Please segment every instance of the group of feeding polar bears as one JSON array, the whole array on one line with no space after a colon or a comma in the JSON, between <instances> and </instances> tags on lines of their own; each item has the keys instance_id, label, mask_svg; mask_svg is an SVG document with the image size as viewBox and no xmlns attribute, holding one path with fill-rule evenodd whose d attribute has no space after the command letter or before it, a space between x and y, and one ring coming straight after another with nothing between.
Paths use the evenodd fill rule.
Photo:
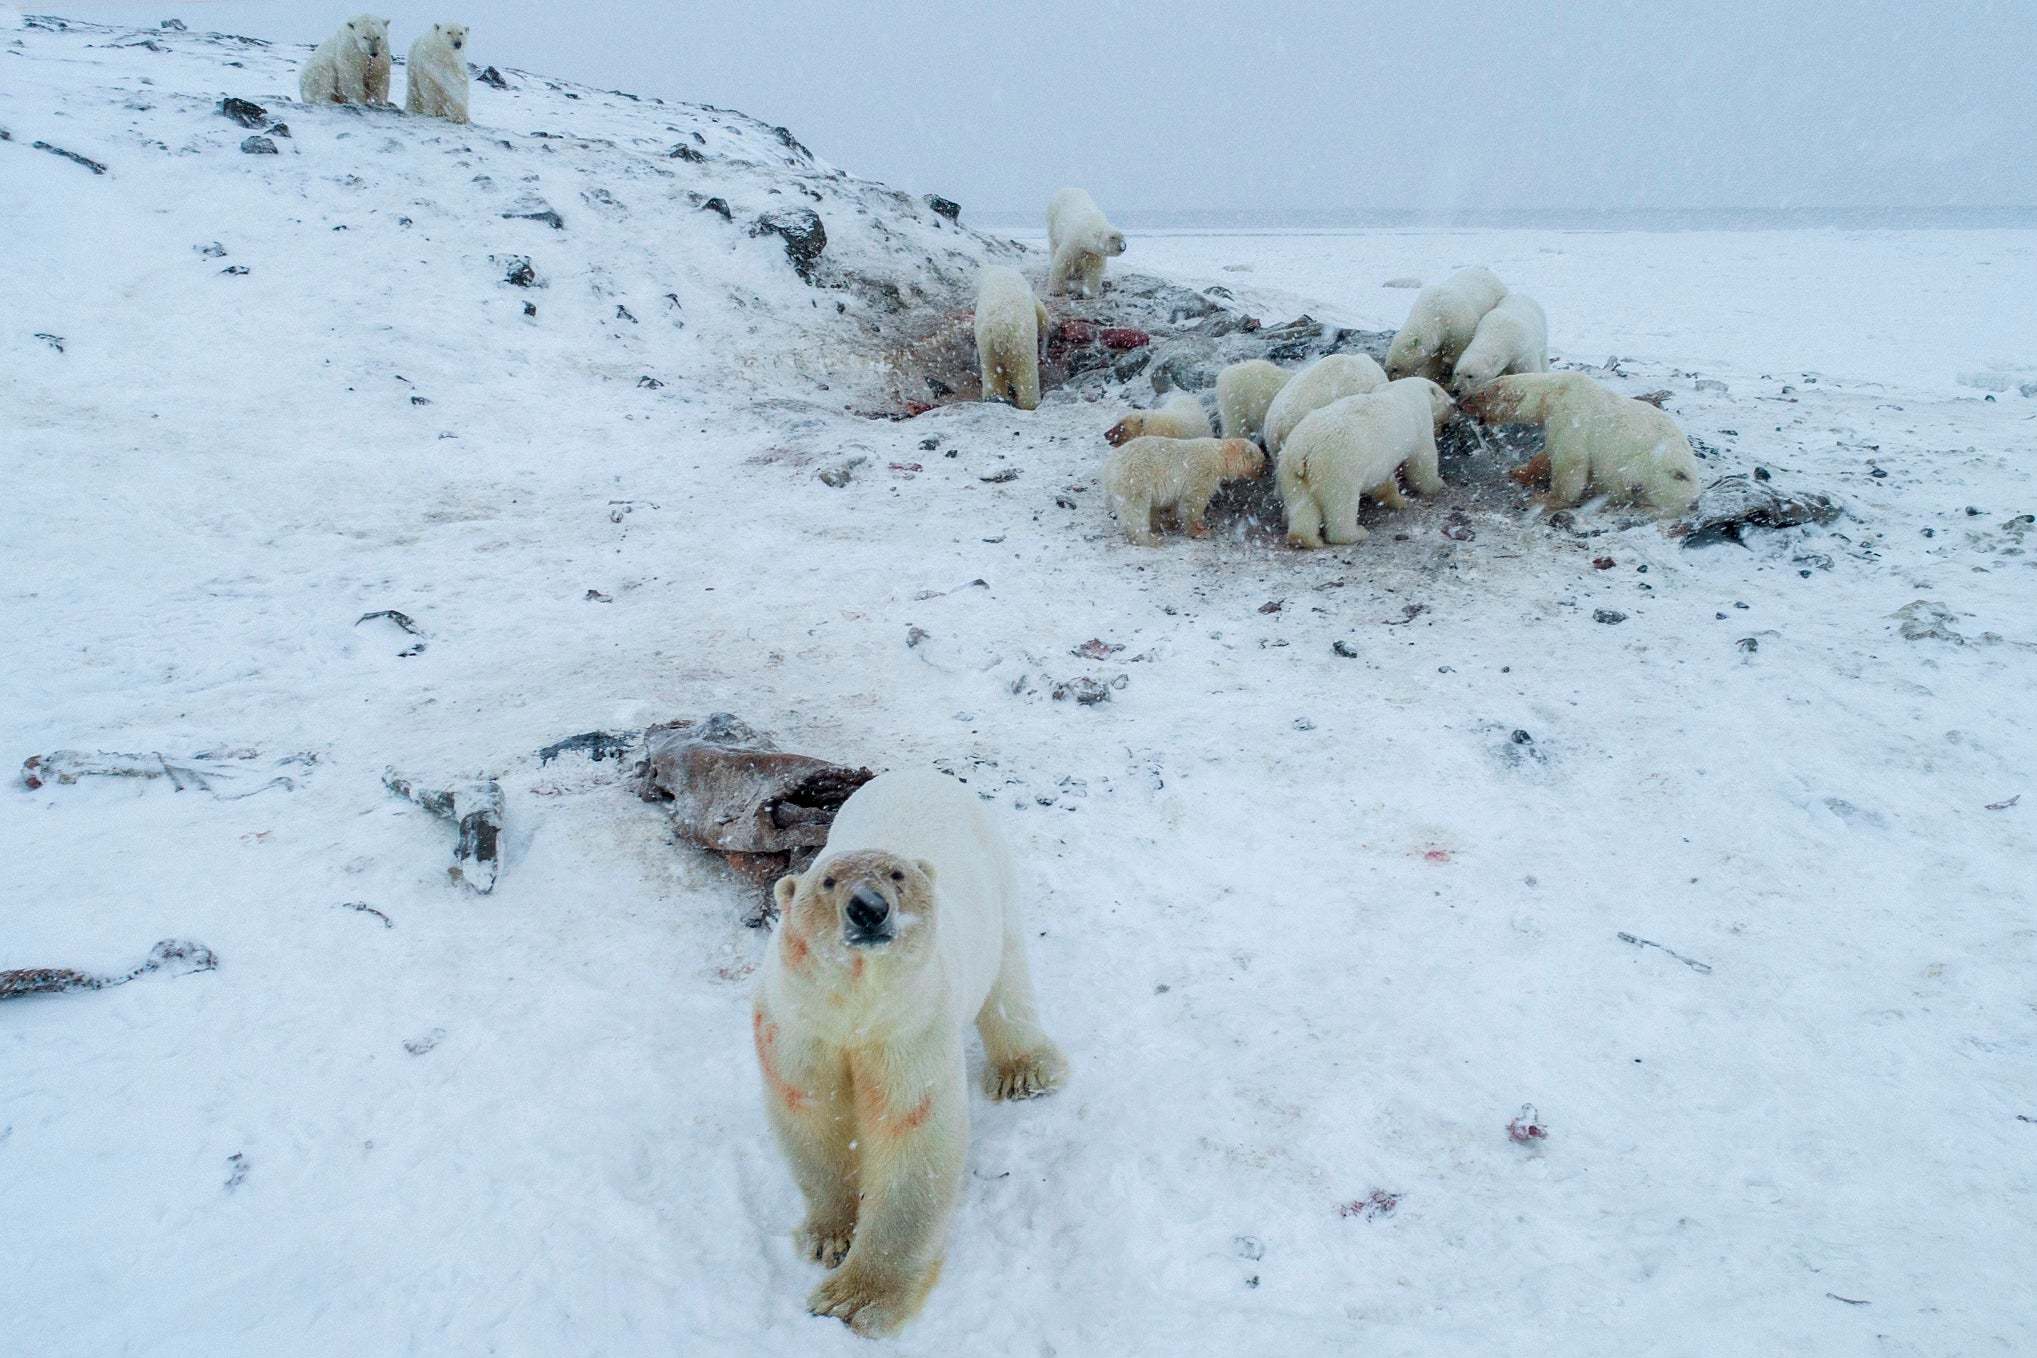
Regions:
<instances>
[{"instance_id":1,"label":"group of feeding polar bears","mask_svg":"<svg viewBox=\"0 0 2037 1358\"><path fill-rule=\"evenodd\" d=\"M1333 353L1292 372L1262 358L1233 364L1217 376L1218 438L1198 396L1179 391L1160 407L1127 415L1105 435L1114 448L1103 479L1122 529L1135 544L1156 545L1156 516L1171 514L1188 535L1203 536L1208 505L1223 481L1259 477L1272 456L1291 546L1351 545L1369 535L1358 523L1361 499L1369 497L1392 510L1406 507L1400 484L1426 497L1442 492L1436 436L1460 411L1487 423L1540 425L1546 452L1520 470L1533 479L1547 462L1548 505L1570 507L1591 494L1640 504L1662 515L1683 512L1698 496L1698 464L1682 431L1658 407L1620 395L1582 373L1549 373L1546 317L1540 305L1485 268L1474 266L1420 291L1382 366L1367 355ZM1039 402L1038 347L1048 327L1048 314L1017 269L991 265L979 279L975 326L984 397L1032 410ZM1096 297L1106 259L1124 253L1125 239L1082 189L1057 192L1049 206L1050 294Z\"/></svg>"},{"instance_id":2,"label":"group of feeding polar bears","mask_svg":"<svg viewBox=\"0 0 2037 1358\"><path fill-rule=\"evenodd\" d=\"M300 74L300 96L305 103L347 103L371 106L390 104L391 56L388 18L362 14L351 19L318 46ZM467 25L438 23L411 44L406 61L406 112L468 123L470 84L463 53L468 31Z\"/></svg>"}]
</instances>

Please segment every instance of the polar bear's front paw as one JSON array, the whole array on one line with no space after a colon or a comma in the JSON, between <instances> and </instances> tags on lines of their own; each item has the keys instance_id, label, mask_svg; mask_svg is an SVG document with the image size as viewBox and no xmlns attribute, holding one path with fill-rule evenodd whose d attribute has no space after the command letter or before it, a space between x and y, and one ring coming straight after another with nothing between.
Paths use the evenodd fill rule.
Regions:
<instances>
[{"instance_id":1,"label":"polar bear's front paw","mask_svg":"<svg viewBox=\"0 0 2037 1358\"><path fill-rule=\"evenodd\" d=\"M795 1246L803 1257L816 1262L829 1269L836 1268L848 1253L852 1242L855 1223L853 1217L822 1220L810 1216L794 1233Z\"/></svg>"},{"instance_id":2,"label":"polar bear's front paw","mask_svg":"<svg viewBox=\"0 0 2037 1358\"><path fill-rule=\"evenodd\" d=\"M1001 1101L1034 1098L1048 1093L1062 1083L1067 1069L1065 1058L1050 1042L1039 1047L992 1062L986 1073L986 1089L991 1098Z\"/></svg>"},{"instance_id":3,"label":"polar bear's front paw","mask_svg":"<svg viewBox=\"0 0 2037 1358\"><path fill-rule=\"evenodd\" d=\"M809 1298L808 1309L814 1315L838 1318L865 1337L881 1337L894 1333L912 1315L926 1290L902 1279L873 1273L849 1264L820 1285Z\"/></svg>"}]
</instances>

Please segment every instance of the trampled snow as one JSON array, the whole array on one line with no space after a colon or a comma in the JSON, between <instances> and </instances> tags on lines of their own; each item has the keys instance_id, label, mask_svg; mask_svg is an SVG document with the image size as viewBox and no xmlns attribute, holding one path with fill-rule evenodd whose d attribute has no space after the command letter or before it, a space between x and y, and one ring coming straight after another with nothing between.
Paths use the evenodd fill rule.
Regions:
<instances>
[{"instance_id":1,"label":"trampled snow","mask_svg":"<svg viewBox=\"0 0 2037 1358\"><path fill-rule=\"evenodd\" d=\"M294 104L296 52L170 33L32 24L0 36L0 448L10 494L0 756L74 750L315 754L280 786L237 800L126 779L0 792L0 964L127 972L162 938L202 940L219 968L0 1006L0 1333L22 1354L856 1354L865 1342L802 1309L820 1272L792 1255L798 1194L767 1133L747 1030L761 932L746 887L673 837L614 762L534 753L570 734L731 709L799 751L876 767L938 761L995 799L1027 869L1034 973L1072 1082L1047 1101L973 1106L969 1182L940 1286L894 1348L909 1354L2012 1354L2037 1349L2037 1008L2032 1008L2037 399L1960 380L2037 365L2031 232L1429 233L1141 238L1111 267L1229 288L1261 314L1390 327L1413 295L1378 283L1482 261L1548 306L1557 358L1666 401L1720 473L1755 469L1844 502L1841 521L1699 550L1601 509L1565 528L1513 502L1458 494L1380 518L1361 546L1301 556L1240 525L1148 552L1125 544L1096 489L1105 429L1146 388L1062 387L1033 414L977 403L881 421L872 290L803 283L758 214L812 205L844 271L932 270L906 308L946 306L978 262L1016 256L877 186L833 177L756 122L510 73L508 91L475 85L473 128ZM391 764L420 777L500 776L510 811L502 880L486 898L447 883L452 831L381 786ZM290 126L276 156L243 154L219 96L251 98ZM1074 677L1123 684L1089 707L1049 696ZM357 618L386 608L416 620L421 638ZM814 472L862 456L841 488ZM524 256L541 286L501 281Z\"/></svg>"}]
</instances>

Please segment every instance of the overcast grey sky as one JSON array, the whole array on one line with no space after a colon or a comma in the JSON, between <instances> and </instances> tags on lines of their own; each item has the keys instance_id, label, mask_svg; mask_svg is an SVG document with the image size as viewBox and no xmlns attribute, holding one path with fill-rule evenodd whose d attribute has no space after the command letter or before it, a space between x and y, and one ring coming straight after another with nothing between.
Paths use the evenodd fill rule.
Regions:
<instances>
[{"instance_id":1,"label":"overcast grey sky","mask_svg":"<svg viewBox=\"0 0 2037 1358\"><path fill-rule=\"evenodd\" d=\"M1354 4L960 0L672 3L635 0L382 0L399 52L434 19L470 23L474 59L662 97L728 105L790 128L820 156L850 171L961 200L975 219L1035 217L1055 187L1083 183L1114 213L1148 218L1197 211L1370 215L1411 211L1431 216L1529 209L1621 209L2037 206L2037 0L1713 0L1697 4L1478 0L1366 7ZM250 0L28 0L27 9L143 24L174 14L192 24L284 40L317 41L352 11L348 5Z\"/></svg>"}]
</instances>

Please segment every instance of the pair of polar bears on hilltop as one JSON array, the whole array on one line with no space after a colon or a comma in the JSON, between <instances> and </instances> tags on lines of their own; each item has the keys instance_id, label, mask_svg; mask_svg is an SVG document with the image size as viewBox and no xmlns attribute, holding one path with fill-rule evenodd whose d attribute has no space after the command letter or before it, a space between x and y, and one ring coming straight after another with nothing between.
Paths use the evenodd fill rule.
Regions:
<instances>
[{"instance_id":1,"label":"pair of polar bears on hilltop","mask_svg":"<svg viewBox=\"0 0 2037 1358\"><path fill-rule=\"evenodd\" d=\"M350 20L318 46L300 76L300 95L305 103L347 103L373 106L390 104L391 56L388 18L362 14ZM462 52L469 32L465 24L438 23L411 45L406 62L406 112L463 123L469 122L470 79Z\"/></svg>"},{"instance_id":2,"label":"pair of polar bears on hilltop","mask_svg":"<svg viewBox=\"0 0 2037 1358\"><path fill-rule=\"evenodd\" d=\"M1686 510L1698 494L1697 463L1681 430L1657 407L1619 395L1583 374L1548 372L1546 319L1541 307L1485 269L1472 267L1422 291L1388 352L1384 369L1367 355L1331 354L1293 374L1264 359L1233 364L1218 375L1216 390L1221 439L1212 439L1201 401L1179 392L1158 409L1128 414L1105 435L1116 448L1104 477L1122 528L1136 544L1156 543L1154 516L1171 511L1190 536L1204 535L1207 505L1221 481L1258 476L1263 467L1255 437L1273 457L1291 545L1308 548L1355 543L1369 535L1358 523L1360 501L1367 496L1393 510L1406 507L1399 480L1424 497L1441 492L1436 437L1459 409L1487 423L1542 425L1551 483L1545 504L1571 507L1589 492L1635 501L1666 515Z\"/></svg>"}]
</instances>

